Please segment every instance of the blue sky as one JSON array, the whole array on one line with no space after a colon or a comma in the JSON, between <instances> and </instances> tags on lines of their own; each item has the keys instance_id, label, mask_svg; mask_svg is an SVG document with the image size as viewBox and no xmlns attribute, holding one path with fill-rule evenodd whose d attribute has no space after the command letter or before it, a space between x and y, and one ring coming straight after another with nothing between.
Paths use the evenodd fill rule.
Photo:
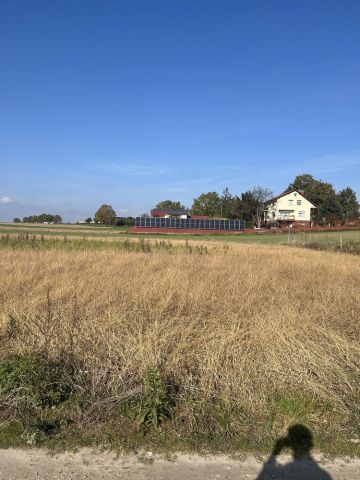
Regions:
<instances>
[{"instance_id":1,"label":"blue sky","mask_svg":"<svg viewBox=\"0 0 360 480\"><path fill-rule=\"evenodd\" d=\"M360 2L356 0L277 1L239 0L1 0L0 8L0 220L47 211L61 214L66 221L93 215L99 204L110 203L120 215L135 215L150 210L157 201L169 198L191 205L192 199L200 193L226 187L238 194L257 185L269 186L275 194L283 191L296 174L308 172L340 188L350 185L360 194Z\"/></svg>"}]
</instances>

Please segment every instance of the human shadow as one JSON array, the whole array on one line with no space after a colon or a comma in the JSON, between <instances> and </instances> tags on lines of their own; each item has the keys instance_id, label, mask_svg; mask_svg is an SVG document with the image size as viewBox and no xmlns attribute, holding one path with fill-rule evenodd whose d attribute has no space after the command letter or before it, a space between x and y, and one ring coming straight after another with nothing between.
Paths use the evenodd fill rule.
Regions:
<instances>
[{"instance_id":1,"label":"human shadow","mask_svg":"<svg viewBox=\"0 0 360 480\"><path fill-rule=\"evenodd\" d=\"M331 480L331 476L320 467L310 453L313 446L313 439L311 431L306 426L299 424L289 427L287 436L278 439L275 444L272 454L264 465L257 479L258 480ZM284 464L279 464L276 457L285 449L290 449L292 453L293 458L291 462Z\"/></svg>"}]
</instances>

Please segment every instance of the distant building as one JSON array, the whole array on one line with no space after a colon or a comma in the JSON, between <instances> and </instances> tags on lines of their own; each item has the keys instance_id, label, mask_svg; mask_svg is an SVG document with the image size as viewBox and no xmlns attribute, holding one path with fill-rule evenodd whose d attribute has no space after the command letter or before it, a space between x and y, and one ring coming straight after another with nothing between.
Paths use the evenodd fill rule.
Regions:
<instances>
[{"instance_id":1,"label":"distant building","mask_svg":"<svg viewBox=\"0 0 360 480\"><path fill-rule=\"evenodd\" d=\"M278 224L280 227L284 226L295 225L305 226L311 224L312 219L316 206L310 200L306 198L303 191L299 190L290 190L270 199L264 204L265 208L265 222L268 224Z\"/></svg>"},{"instance_id":2,"label":"distant building","mask_svg":"<svg viewBox=\"0 0 360 480\"><path fill-rule=\"evenodd\" d=\"M189 216L187 212L182 210L177 211L171 210L170 210L155 209L151 210L151 217L158 218L189 218Z\"/></svg>"}]
</instances>

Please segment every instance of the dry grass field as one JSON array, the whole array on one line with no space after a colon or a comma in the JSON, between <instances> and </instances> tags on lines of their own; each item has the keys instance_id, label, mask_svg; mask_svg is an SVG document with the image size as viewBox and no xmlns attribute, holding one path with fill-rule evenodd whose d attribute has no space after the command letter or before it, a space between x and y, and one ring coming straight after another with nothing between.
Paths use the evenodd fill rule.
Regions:
<instances>
[{"instance_id":1,"label":"dry grass field","mask_svg":"<svg viewBox=\"0 0 360 480\"><path fill-rule=\"evenodd\" d=\"M1 412L0 444L73 443L91 444L95 442L132 448L143 443L171 448L224 450L265 449L293 422L304 422L313 430L320 450L331 452L359 453L360 423L360 257L281 246L232 244L229 251L209 248L208 254L190 254L185 250L143 252L135 251L78 251L51 249L13 249L2 245L0 267L1 330L0 401ZM25 376L37 369L38 362L47 362L50 370L37 372L33 383ZM62 370L52 383L41 377ZM60 392L53 385L63 381Z\"/></svg>"}]
</instances>

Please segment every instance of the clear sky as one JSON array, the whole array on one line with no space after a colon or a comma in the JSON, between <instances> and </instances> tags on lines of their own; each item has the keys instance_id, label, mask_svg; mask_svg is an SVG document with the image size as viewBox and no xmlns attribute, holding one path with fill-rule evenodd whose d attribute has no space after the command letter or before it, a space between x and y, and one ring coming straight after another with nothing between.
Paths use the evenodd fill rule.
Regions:
<instances>
[{"instance_id":1,"label":"clear sky","mask_svg":"<svg viewBox=\"0 0 360 480\"><path fill-rule=\"evenodd\" d=\"M169 198L191 205L193 198L203 192L222 189L227 185L235 195L256 185L269 186L275 194L283 191L296 174L308 172L341 188L350 184L360 195L360 0L43 0L0 0L0 220L47 211L61 214L66 221L93 215L100 204L109 202L120 215L140 214L151 209L157 201Z\"/></svg>"}]
</instances>

